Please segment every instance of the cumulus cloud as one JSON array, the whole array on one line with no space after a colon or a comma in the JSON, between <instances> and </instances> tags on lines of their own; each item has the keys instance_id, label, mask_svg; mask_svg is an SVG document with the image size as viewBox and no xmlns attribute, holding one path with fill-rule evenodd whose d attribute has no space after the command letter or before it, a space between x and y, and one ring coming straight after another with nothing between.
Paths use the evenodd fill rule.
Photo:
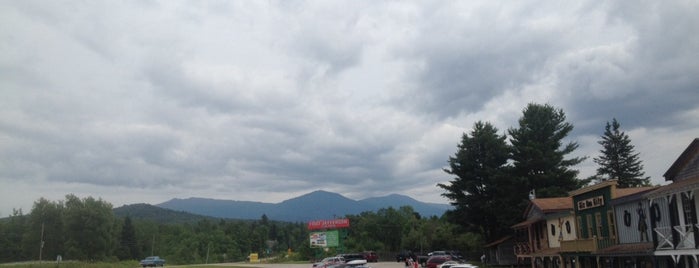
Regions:
<instances>
[{"instance_id":1,"label":"cumulus cloud","mask_svg":"<svg viewBox=\"0 0 699 268\"><path fill-rule=\"evenodd\" d=\"M662 173L697 133L699 69L698 5L690 1L623 3L522 1L517 3L467 2L345 2L317 3L301 1L257 2L197 2L157 1L88 3L23 1L0 3L0 163L0 195L3 199L0 215L8 215L13 207L29 208L36 197L60 198L67 193L100 196L117 205L139 202L158 203L174 197L203 197L276 202L318 189L335 191L355 199L401 192L425 201L445 202L435 184L452 179L442 171L464 132L469 132L476 120L490 121L503 132L515 125L527 102L548 103L563 109L576 128L570 139L581 143L577 154L595 157L599 150L597 140L606 122L617 117L636 145L654 182L662 182ZM594 174L595 164L588 160L579 167L583 177ZM27 194L9 193L8 184Z\"/></svg>"}]
</instances>

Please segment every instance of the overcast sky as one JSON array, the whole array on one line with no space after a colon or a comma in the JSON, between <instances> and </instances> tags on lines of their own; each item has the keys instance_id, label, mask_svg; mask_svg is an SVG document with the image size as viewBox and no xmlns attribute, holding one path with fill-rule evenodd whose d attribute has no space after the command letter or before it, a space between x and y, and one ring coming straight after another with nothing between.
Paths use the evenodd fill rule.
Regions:
<instances>
[{"instance_id":1,"label":"overcast sky","mask_svg":"<svg viewBox=\"0 0 699 268\"><path fill-rule=\"evenodd\" d=\"M0 9L0 218L9 215L15 207L28 212L36 199L63 200L66 194L100 197L116 206L135 203L159 203L174 198L201 197L275 203L316 190L328 190L356 199L399 193L427 202L447 203L436 184L453 179L442 171L464 132L469 132L477 120L489 121L504 133L516 123L527 103L547 103L562 109L575 129L568 139L581 145L574 155L591 157L578 167L581 179L594 174L597 167L591 158L600 155L598 141L606 122L616 117L633 142L653 183L664 183L663 174L699 132L699 1L309 1L1 1Z\"/></svg>"}]
</instances>

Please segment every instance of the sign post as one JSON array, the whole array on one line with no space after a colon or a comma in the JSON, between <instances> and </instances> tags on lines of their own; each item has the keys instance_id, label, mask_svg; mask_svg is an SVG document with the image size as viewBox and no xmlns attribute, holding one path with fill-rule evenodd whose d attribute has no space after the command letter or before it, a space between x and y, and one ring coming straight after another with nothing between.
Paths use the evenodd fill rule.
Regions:
<instances>
[{"instance_id":1,"label":"sign post","mask_svg":"<svg viewBox=\"0 0 699 268\"><path fill-rule=\"evenodd\" d=\"M314 231L310 233L310 247L312 248L323 249L327 251L328 248L338 248L341 253L343 250L343 241L347 235L346 229L350 227L349 219L343 218L345 219L320 220L316 220L308 222L308 231ZM320 250L316 257L317 259L320 255Z\"/></svg>"}]
</instances>

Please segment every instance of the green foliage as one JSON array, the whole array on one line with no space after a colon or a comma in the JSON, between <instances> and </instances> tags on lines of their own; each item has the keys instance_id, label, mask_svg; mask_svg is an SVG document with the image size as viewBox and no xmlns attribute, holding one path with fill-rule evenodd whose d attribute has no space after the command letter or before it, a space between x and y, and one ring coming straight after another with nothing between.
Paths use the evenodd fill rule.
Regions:
<instances>
[{"instance_id":1,"label":"green foliage","mask_svg":"<svg viewBox=\"0 0 699 268\"><path fill-rule=\"evenodd\" d=\"M42 198L36 201L30 215L23 215L18 210L15 215L0 221L0 252L3 262L37 260L41 236L41 226L43 222L45 247L43 253L43 261L54 260L59 253L66 260L75 260L79 267L101 267L92 265L97 261L110 261L114 267L121 267L119 260L130 259L130 267L137 266L135 261L154 254L165 259L168 265L178 265L196 263L217 263L243 261L251 253L258 253L261 258L276 257L278 262L295 261L307 261L321 257L343 253L367 251L396 252L405 249L416 251L426 251L448 247L463 251L471 248L480 241L479 235L466 232L458 226L447 222L444 218L423 218L410 207L387 208L374 212L365 212L359 215L347 215L352 225L341 238L343 247L326 250L309 247L309 232L305 223L293 223L272 221L263 216L258 221L200 218L197 222L181 218L184 223L168 224L129 216L121 218L115 217L110 204L91 197L81 199L69 194L64 201L52 202ZM71 266L73 262L62 262L61 267Z\"/></svg>"},{"instance_id":2,"label":"green foliage","mask_svg":"<svg viewBox=\"0 0 699 268\"><path fill-rule=\"evenodd\" d=\"M498 129L490 124L479 121L475 123L470 135L464 134L455 156L449 158L449 169L443 169L446 173L456 176L449 184L437 184L447 192L442 195L450 199L455 208L447 214L450 221L460 224L473 232L483 232L486 239L491 240L497 238L505 233L509 232L509 227L499 223L498 218L502 209L496 199L499 190L506 185L499 185L505 182L503 168L508 160L509 149L505 141L506 137L498 134Z\"/></svg>"},{"instance_id":3,"label":"green foliage","mask_svg":"<svg viewBox=\"0 0 699 268\"><path fill-rule=\"evenodd\" d=\"M45 261L40 264L38 262L20 263L13 264L7 265L2 265L2 267L29 268L127 268L138 267L138 262L134 261L110 262L91 262L69 261L64 261L58 264L53 261Z\"/></svg>"},{"instance_id":4,"label":"green foliage","mask_svg":"<svg viewBox=\"0 0 699 268\"><path fill-rule=\"evenodd\" d=\"M113 211L116 217L125 217L129 216L133 219L145 220L163 224L171 224L194 223L204 219L211 220L216 220L215 218L193 214L185 212L170 210L147 204L133 204L129 205L125 205L114 209Z\"/></svg>"},{"instance_id":5,"label":"green foliage","mask_svg":"<svg viewBox=\"0 0 699 268\"><path fill-rule=\"evenodd\" d=\"M63 204L59 202L51 202L41 197L39 200L35 202L32 210L29 216L27 225L28 229L24 236L23 243L25 251L25 255L29 256L33 259L40 259L39 250L43 241L43 246L41 259L53 259L64 251L63 247L64 235L64 225L63 227L64 218L62 214L64 210Z\"/></svg>"},{"instance_id":6,"label":"green foliage","mask_svg":"<svg viewBox=\"0 0 699 268\"><path fill-rule=\"evenodd\" d=\"M132 223L132 219L128 216L124 218L120 233L119 240L119 245L116 252L117 257L122 260L137 260L141 255L139 248L137 244L136 230Z\"/></svg>"},{"instance_id":7,"label":"green foliage","mask_svg":"<svg viewBox=\"0 0 699 268\"><path fill-rule=\"evenodd\" d=\"M569 168L582 162L585 158L578 157L566 159L564 157L578 148L578 144L572 141L563 146L563 141L573 129L572 125L566 122L566 117L563 111L548 105L530 104L523 110L523 115L519 120L519 128L510 128L509 132L512 151L511 158L513 165L512 175L518 179L518 186L520 190L514 193L522 200L526 200L528 190L535 189L537 197L555 197L566 196L568 191L576 189L581 186L577 178L578 171Z\"/></svg>"},{"instance_id":8,"label":"green foliage","mask_svg":"<svg viewBox=\"0 0 699 268\"><path fill-rule=\"evenodd\" d=\"M576 142L570 142L564 145L563 141L574 128L567 122L564 112L549 105L530 104L523 110L523 114L519 121L519 127L508 129L510 145L505 142L506 136L497 134L498 130L488 123L477 122L470 135L464 134L455 155L449 158L449 168L443 171L456 177L448 184L437 185L446 191L443 195L451 200L456 209L448 211L445 215L450 222L457 224L466 229L468 234L482 234L483 238L469 235L462 238L470 243L476 241L493 241L511 232L509 227L521 220L520 216L527 204L529 190L535 190L537 197L553 197L566 196L567 192L583 186L585 181L577 179L578 171L570 169L586 158L565 158L579 146Z\"/></svg>"},{"instance_id":9,"label":"green foliage","mask_svg":"<svg viewBox=\"0 0 699 268\"><path fill-rule=\"evenodd\" d=\"M100 199L96 201L93 197L88 197L82 200L73 195L66 195L64 214L65 233L66 237L64 258L68 259L89 260L105 260L108 256L112 256L112 244L114 236L114 217L111 204Z\"/></svg>"},{"instance_id":10,"label":"green foliage","mask_svg":"<svg viewBox=\"0 0 699 268\"><path fill-rule=\"evenodd\" d=\"M644 177L643 166L639 157L639 153L635 153L634 148L628 135L619 130L620 125L614 117L611 124L607 122L605 127L605 131L598 142L603 148L599 157L593 159L599 165L596 181L601 181L611 179L617 179L620 188L646 186L650 186L650 177Z\"/></svg>"},{"instance_id":11,"label":"green foliage","mask_svg":"<svg viewBox=\"0 0 699 268\"><path fill-rule=\"evenodd\" d=\"M0 222L0 261L4 262L22 260L26 258L22 248L22 244L23 236L28 228L27 227L27 219L23 214L22 209L18 210L13 210L13 213L7 220Z\"/></svg>"}]
</instances>

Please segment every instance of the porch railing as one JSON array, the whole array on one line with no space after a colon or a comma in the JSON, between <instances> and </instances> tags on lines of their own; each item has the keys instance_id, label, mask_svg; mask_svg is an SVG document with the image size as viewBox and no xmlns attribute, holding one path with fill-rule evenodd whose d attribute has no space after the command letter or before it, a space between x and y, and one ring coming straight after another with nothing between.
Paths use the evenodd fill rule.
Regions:
<instances>
[{"instance_id":1,"label":"porch railing","mask_svg":"<svg viewBox=\"0 0 699 268\"><path fill-rule=\"evenodd\" d=\"M676 244L676 249L694 249L695 247L694 232L694 226L692 225L681 225L677 226L674 226L674 228L677 232L679 236L679 241L677 245Z\"/></svg>"},{"instance_id":2,"label":"porch railing","mask_svg":"<svg viewBox=\"0 0 699 268\"><path fill-rule=\"evenodd\" d=\"M655 228L654 231L657 235L657 245L656 250L664 250L687 249L696 249L696 242L694 238L694 225L678 225L673 227L668 226L660 227ZM699 224L695 227L699 228ZM676 239L673 238L677 235ZM675 245L675 240L677 242Z\"/></svg>"},{"instance_id":3,"label":"porch railing","mask_svg":"<svg viewBox=\"0 0 699 268\"><path fill-rule=\"evenodd\" d=\"M528 242L516 242L515 245L514 250L515 248L515 254L520 255L524 255L532 253L531 248Z\"/></svg>"}]
</instances>

